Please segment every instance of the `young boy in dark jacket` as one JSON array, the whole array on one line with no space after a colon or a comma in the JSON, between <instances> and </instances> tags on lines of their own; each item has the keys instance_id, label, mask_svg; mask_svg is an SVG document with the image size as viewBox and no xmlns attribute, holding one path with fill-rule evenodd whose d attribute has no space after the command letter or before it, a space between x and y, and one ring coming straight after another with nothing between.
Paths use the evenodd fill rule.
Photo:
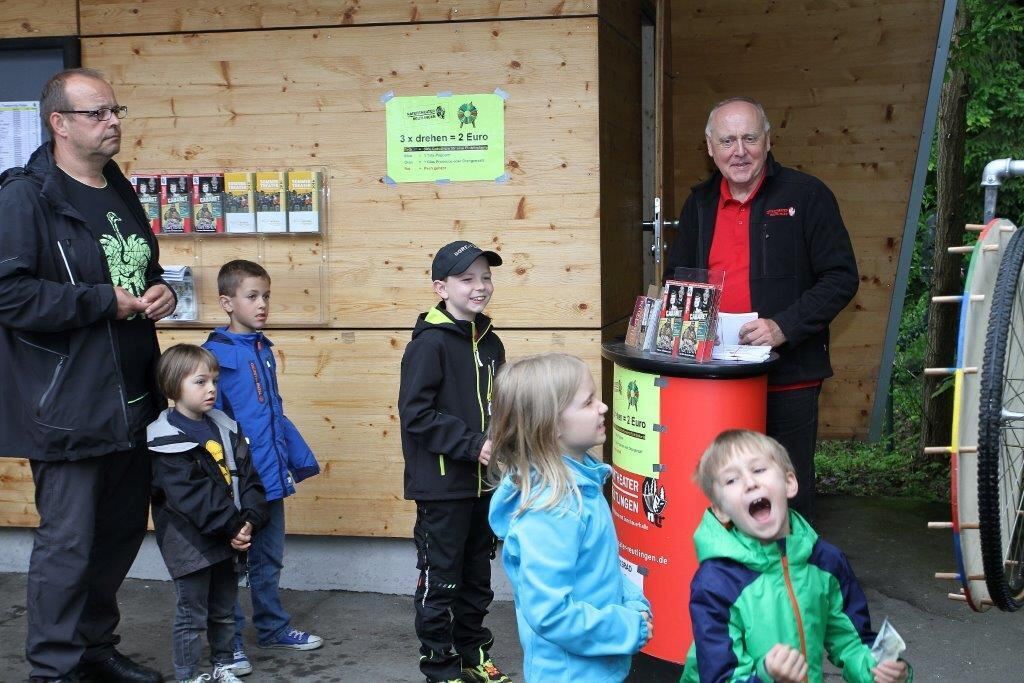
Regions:
<instances>
[{"instance_id":1,"label":"young boy in dark jacket","mask_svg":"<svg viewBox=\"0 0 1024 683\"><path fill-rule=\"evenodd\" d=\"M213 667L213 679L229 683L237 680L227 667L233 658L234 610L237 594L237 569L244 566L239 556L248 549L252 535L264 522L267 514L264 489L250 461L248 445L234 420L214 408L218 363L211 353L197 346L181 344L169 348L157 363L157 378L161 391L175 403L147 428L148 445L153 458L152 504L154 525L161 554L175 583L177 609L173 630L173 663L178 681L210 680L199 673L200 637L207 630Z\"/></svg>"},{"instance_id":2,"label":"young boy in dark jacket","mask_svg":"<svg viewBox=\"0 0 1024 683\"><path fill-rule=\"evenodd\" d=\"M490 458L490 443L486 436L494 375L505 359L504 348L483 312L493 293L490 267L503 263L499 255L459 240L439 249L432 263L433 288L441 301L428 312L420 315L402 360L399 408L405 468L405 499L416 500L417 512L414 532L420 576L415 593L416 629L420 642L420 668L429 683L453 681L511 681L495 665L488 653L493 643L491 632L482 624L491 600L490 571L496 540L487 520L490 496L483 483L484 470Z\"/></svg>"}]
</instances>

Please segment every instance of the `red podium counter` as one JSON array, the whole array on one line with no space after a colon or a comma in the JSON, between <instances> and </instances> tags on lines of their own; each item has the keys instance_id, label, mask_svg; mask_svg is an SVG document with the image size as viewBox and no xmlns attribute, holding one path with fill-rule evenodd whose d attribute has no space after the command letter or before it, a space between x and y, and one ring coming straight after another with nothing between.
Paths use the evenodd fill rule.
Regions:
<instances>
[{"instance_id":1,"label":"red podium counter","mask_svg":"<svg viewBox=\"0 0 1024 683\"><path fill-rule=\"evenodd\" d=\"M655 635L642 651L651 656L681 665L692 640L688 608L690 582L697 566L692 536L709 503L692 478L701 454L720 431L742 428L764 432L766 415L767 372L777 355L766 362L750 364L729 361L698 363L656 354L638 352L620 341L602 344L602 356L615 364L611 405L613 469L612 510L620 547L620 560L623 572L640 587L651 602L655 620Z\"/></svg>"}]
</instances>

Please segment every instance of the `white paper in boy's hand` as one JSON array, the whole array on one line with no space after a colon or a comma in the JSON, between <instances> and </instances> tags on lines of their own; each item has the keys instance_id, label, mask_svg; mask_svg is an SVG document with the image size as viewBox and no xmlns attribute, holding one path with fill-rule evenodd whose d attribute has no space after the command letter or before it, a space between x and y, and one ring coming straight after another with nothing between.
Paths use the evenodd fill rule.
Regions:
<instances>
[{"instance_id":1,"label":"white paper in boy's hand","mask_svg":"<svg viewBox=\"0 0 1024 683\"><path fill-rule=\"evenodd\" d=\"M871 649L871 653L878 663L897 660L902 652L906 651L906 644L902 638L886 618L884 621Z\"/></svg>"},{"instance_id":2,"label":"white paper in boy's hand","mask_svg":"<svg viewBox=\"0 0 1024 683\"><path fill-rule=\"evenodd\" d=\"M741 313L732 313L720 312L718 315L718 339L715 345L721 345L728 346L740 344L739 331L742 326L747 323L756 320L758 316L757 312Z\"/></svg>"}]
</instances>

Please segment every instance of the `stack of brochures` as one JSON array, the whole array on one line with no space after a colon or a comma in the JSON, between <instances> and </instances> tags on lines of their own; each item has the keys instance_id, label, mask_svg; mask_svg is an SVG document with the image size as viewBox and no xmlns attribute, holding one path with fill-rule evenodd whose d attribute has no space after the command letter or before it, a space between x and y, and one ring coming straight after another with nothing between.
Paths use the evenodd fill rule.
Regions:
<instances>
[{"instance_id":1,"label":"stack of brochures","mask_svg":"<svg viewBox=\"0 0 1024 683\"><path fill-rule=\"evenodd\" d=\"M770 346L755 346L734 344L736 345L720 345L713 347L712 354L712 359L717 360L726 360L746 362L764 362L768 360L772 350Z\"/></svg>"}]
</instances>

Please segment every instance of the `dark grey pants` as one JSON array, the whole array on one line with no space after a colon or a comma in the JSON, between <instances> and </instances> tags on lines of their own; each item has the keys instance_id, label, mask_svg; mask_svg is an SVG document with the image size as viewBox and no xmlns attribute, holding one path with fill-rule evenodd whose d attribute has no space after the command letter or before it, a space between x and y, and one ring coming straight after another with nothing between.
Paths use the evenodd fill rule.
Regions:
<instances>
[{"instance_id":1,"label":"dark grey pants","mask_svg":"<svg viewBox=\"0 0 1024 683\"><path fill-rule=\"evenodd\" d=\"M796 497L790 501L790 507L797 511L813 525L815 518L815 455L818 425L820 386L768 393L767 408L766 433L785 447L795 468L799 487Z\"/></svg>"},{"instance_id":2,"label":"dark grey pants","mask_svg":"<svg viewBox=\"0 0 1024 683\"><path fill-rule=\"evenodd\" d=\"M199 664L203 647L201 636L206 631L211 653L211 661L214 665L230 663L233 659L232 645L235 632L234 608L237 596L237 579L232 558L174 580L177 601L173 632L172 655L176 678L180 680L194 678L199 675Z\"/></svg>"},{"instance_id":3,"label":"dark grey pants","mask_svg":"<svg viewBox=\"0 0 1024 683\"><path fill-rule=\"evenodd\" d=\"M78 461L30 462L35 486L35 503L41 520L35 532L28 577L26 655L33 677L52 678L66 676L81 662L102 661L112 656L120 637L114 634L120 618L116 595L140 548L146 529L150 491L150 457L144 444L134 449Z\"/></svg>"}]
</instances>

